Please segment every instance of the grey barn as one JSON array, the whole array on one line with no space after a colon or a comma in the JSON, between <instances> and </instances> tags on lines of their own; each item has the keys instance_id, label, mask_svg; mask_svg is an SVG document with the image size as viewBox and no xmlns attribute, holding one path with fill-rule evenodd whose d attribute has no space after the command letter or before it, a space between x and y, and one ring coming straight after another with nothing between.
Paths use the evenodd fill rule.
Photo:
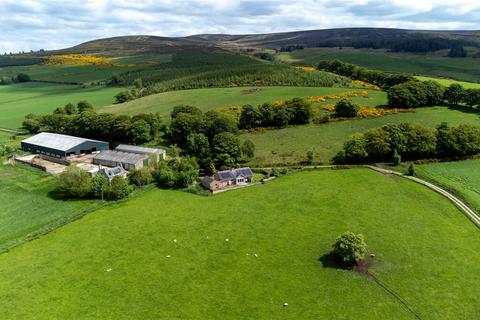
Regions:
<instances>
[{"instance_id":1,"label":"grey barn","mask_svg":"<svg viewBox=\"0 0 480 320\"><path fill-rule=\"evenodd\" d=\"M43 132L26 139L21 142L22 149L29 152L58 159L65 159L69 157L83 154L87 154L98 151L108 150L109 144L106 142L101 141L54 133Z\"/></svg>"},{"instance_id":2,"label":"grey barn","mask_svg":"<svg viewBox=\"0 0 480 320\"><path fill-rule=\"evenodd\" d=\"M162 149L156 148L152 148L137 146L121 144L114 149L117 151L148 155L157 162L161 159L165 159L166 157L166 151Z\"/></svg>"}]
</instances>

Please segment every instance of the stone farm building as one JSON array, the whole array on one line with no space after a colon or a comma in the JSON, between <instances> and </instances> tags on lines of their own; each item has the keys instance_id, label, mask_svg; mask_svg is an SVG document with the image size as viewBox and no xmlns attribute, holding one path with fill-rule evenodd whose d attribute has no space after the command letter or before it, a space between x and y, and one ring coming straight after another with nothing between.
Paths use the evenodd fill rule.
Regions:
<instances>
[{"instance_id":1,"label":"stone farm building","mask_svg":"<svg viewBox=\"0 0 480 320\"><path fill-rule=\"evenodd\" d=\"M160 157L163 159L165 158L165 150L154 148L149 148L125 145L120 145L114 150L110 150L102 151L93 158L93 163L99 165L111 167L115 167L120 166L127 170L141 169L141 168L150 166L159 161Z\"/></svg>"},{"instance_id":2,"label":"stone farm building","mask_svg":"<svg viewBox=\"0 0 480 320\"><path fill-rule=\"evenodd\" d=\"M65 160L71 157L92 153L104 150L108 150L109 144L106 142L89 139L54 133L43 132L26 139L21 142L22 149L29 152L38 154L45 158L52 160Z\"/></svg>"},{"instance_id":3,"label":"stone farm building","mask_svg":"<svg viewBox=\"0 0 480 320\"><path fill-rule=\"evenodd\" d=\"M212 191L218 190L237 185L238 186L245 185L252 181L253 174L252 170L248 167L233 169L231 170L219 171L212 176L207 176L202 179L202 183L204 187Z\"/></svg>"}]
</instances>

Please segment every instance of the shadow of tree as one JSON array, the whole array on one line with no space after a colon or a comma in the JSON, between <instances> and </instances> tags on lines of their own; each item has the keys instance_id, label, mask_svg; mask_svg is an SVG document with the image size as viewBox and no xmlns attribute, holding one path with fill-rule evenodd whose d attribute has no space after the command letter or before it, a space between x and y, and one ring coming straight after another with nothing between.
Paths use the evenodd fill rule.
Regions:
<instances>
[{"instance_id":1,"label":"shadow of tree","mask_svg":"<svg viewBox=\"0 0 480 320\"><path fill-rule=\"evenodd\" d=\"M319 258L319 260L324 268L344 269L345 269L342 265L337 257L331 252L330 252L323 255Z\"/></svg>"}]
</instances>

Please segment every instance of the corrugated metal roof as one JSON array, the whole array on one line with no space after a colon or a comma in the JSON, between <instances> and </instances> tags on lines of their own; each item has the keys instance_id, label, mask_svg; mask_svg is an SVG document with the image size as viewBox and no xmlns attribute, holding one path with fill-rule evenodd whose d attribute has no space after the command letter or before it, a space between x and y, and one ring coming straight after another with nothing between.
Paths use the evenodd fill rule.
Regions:
<instances>
[{"instance_id":1,"label":"corrugated metal roof","mask_svg":"<svg viewBox=\"0 0 480 320\"><path fill-rule=\"evenodd\" d=\"M43 132L28 138L22 141L22 142L43 147L63 151L67 151L83 143L88 142L95 142L105 144L107 144L107 142L83 138L72 136L53 133Z\"/></svg>"},{"instance_id":2,"label":"corrugated metal roof","mask_svg":"<svg viewBox=\"0 0 480 320\"><path fill-rule=\"evenodd\" d=\"M166 151L165 150L157 148L151 148L129 145L121 144L117 146L115 150L124 152L128 152L142 154L148 154L163 153Z\"/></svg>"},{"instance_id":3,"label":"corrugated metal roof","mask_svg":"<svg viewBox=\"0 0 480 320\"><path fill-rule=\"evenodd\" d=\"M114 150L104 150L106 151L102 151L93 158L95 160L99 160L110 161L119 163L136 164L137 162L142 160L146 158L146 156L144 155L132 153L123 152Z\"/></svg>"}]
</instances>

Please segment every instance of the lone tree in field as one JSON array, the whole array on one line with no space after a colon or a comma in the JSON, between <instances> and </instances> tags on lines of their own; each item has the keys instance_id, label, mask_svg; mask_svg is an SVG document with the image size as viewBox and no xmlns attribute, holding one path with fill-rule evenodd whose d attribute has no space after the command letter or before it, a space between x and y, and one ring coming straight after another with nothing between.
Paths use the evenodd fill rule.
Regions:
<instances>
[{"instance_id":1,"label":"lone tree in field","mask_svg":"<svg viewBox=\"0 0 480 320\"><path fill-rule=\"evenodd\" d=\"M335 114L337 117L352 118L356 117L359 110L360 109L358 105L354 103L350 100L342 99L335 105Z\"/></svg>"},{"instance_id":2,"label":"lone tree in field","mask_svg":"<svg viewBox=\"0 0 480 320\"><path fill-rule=\"evenodd\" d=\"M338 237L335 242L333 246L332 254L337 258L338 258L342 265L347 266L351 266L359 262L365 255L367 251L367 247L365 242L363 236L359 234L354 234L353 232L347 231Z\"/></svg>"}]
</instances>

